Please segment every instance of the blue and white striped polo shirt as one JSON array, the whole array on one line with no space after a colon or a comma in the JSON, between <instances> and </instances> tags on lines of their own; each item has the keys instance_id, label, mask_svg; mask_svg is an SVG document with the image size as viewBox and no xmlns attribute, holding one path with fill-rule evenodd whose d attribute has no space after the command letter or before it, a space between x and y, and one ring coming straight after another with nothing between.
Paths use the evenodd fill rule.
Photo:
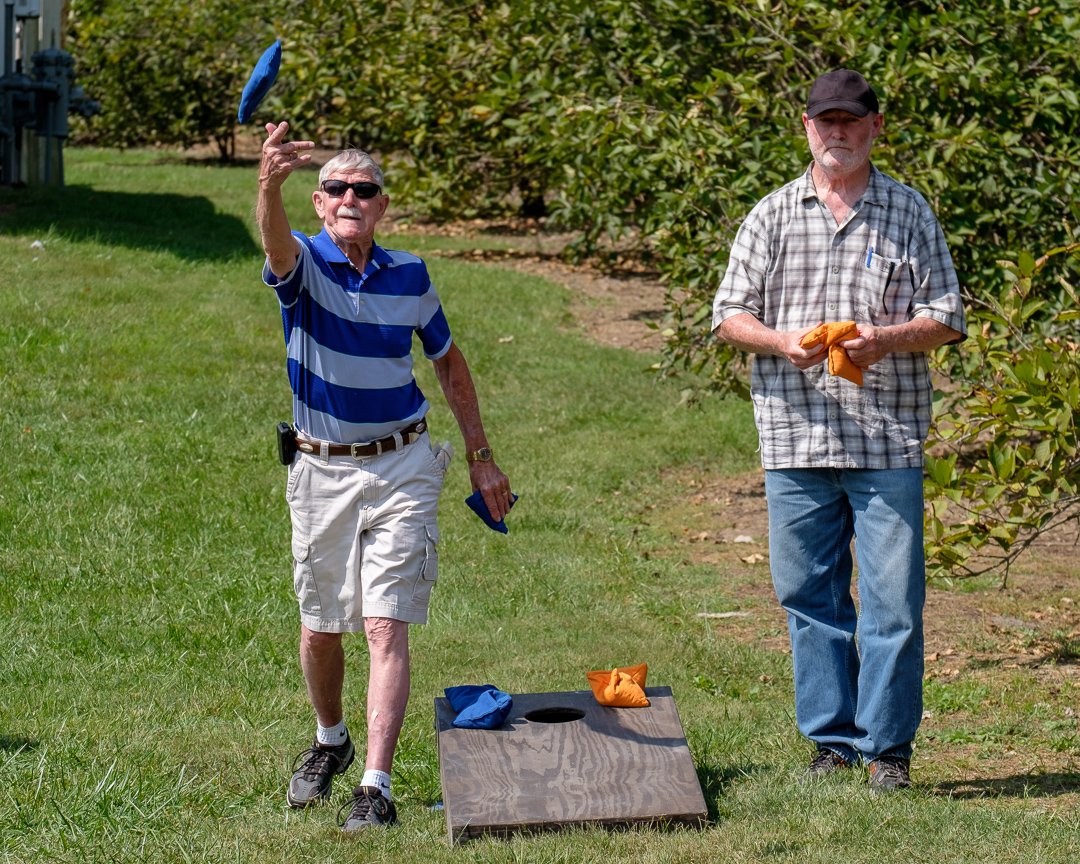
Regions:
<instances>
[{"instance_id":1,"label":"blue and white striped polo shirt","mask_svg":"<svg viewBox=\"0 0 1080 864\"><path fill-rule=\"evenodd\" d=\"M429 404L414 379L411 350L413 332L418 334L426 356L435 361L450 349L452 338L441 304L423 261L414 255L373 245L371 260L363 273L358 273L325 230L312 238L293 231L302 248L294 271L279 281L264 264L262 280L276 291L281 307L296 428L309 437L341 443L365 442L385 437L425 415Z\"/></svg>"}]
</instances>

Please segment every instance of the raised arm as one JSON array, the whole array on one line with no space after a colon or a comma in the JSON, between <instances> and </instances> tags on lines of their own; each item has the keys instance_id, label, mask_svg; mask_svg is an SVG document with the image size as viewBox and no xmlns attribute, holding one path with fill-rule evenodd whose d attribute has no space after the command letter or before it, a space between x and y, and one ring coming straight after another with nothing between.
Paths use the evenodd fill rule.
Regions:
<instances>
[{"instance_id":1,"label":"raised arm","mask_svg":"<svg viewBox=\"0 0 1080 864\"><path fill-rule=\"evenodd\" d=\"M291 233L291 228L281 194L281 187L296 168L311 161L311 155L304 151L312 150L315 142L307 141L283 142L290 126L284 121L279 124L266 123L268 136L262 148L256 209L256 220L270 269L275 276L284 277L294 269L299 252L298 243Z\"/></svg>"}]
</instances>

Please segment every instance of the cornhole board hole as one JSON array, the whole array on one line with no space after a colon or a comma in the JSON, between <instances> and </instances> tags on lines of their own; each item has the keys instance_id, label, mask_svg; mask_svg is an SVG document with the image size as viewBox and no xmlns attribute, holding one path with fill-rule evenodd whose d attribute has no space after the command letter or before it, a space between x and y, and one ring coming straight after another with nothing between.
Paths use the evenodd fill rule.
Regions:
<instances>
[{"instance_id":1,"label":"cornhole board hole","mask_svg":"<svg viewBox=\"0 0 1080 864\"><path fill-rule=\"evenodd\" d=\"M591 690L513 695L512 709L502 727L492 730L453 728L455 713L444 697L434 699L444 809L451 843L487 834L505 836L520 832L538 832L589 824L619 827L640 824L703 826L708 813L670 687L646 687L651 706L640 708L612 708L598 705Z\"/></svg>"}]
</instances>

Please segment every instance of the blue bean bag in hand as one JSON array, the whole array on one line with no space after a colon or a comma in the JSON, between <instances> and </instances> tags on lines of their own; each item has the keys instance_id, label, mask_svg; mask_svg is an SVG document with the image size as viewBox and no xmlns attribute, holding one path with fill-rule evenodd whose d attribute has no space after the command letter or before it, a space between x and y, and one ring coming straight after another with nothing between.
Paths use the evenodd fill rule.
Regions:
<instances>
[{"instance_id":1,"label":"blue bean bag in hand","mask_svg":"<svg viewBox=\"0 0 1080 864\"><path fill-rule=\"evenodd\" d=\"M281 55L281 40L276 40L262 55L255 66L243 91L237 117L239 123L244 124L248 122L252 115L275 81L280 67Z\"/></svg>"},{"instance_id":2,"label":"blue bean bag in hand","mask_svg":"<svg viewBox=\"0 0 1080 864\"><path fill-rule=\"evenodd\" d=\"M444 693L451 706L458 713L452 724L456 728L493 729L502 725L511 710L512 700L510 695L490 685L462 685L444 689Z\"/></svg>"},{"instance_id":3,"label":"blue bean bag in hand","mask_svg":"<svg viewBox=\"0 0 1080 864\"><path fill-rule=\"evenodd\" d=\"M470 507L479 518L481 518L488 527L496 531L507 534L508 530L504 520L501 519L497 522L493 519L489 510L481 495L480 491L476 490L469 496L465 499L465 503ZM511 509L518 498L516 494L511 493L510 505Z\"/></svg>"}]
</instances>

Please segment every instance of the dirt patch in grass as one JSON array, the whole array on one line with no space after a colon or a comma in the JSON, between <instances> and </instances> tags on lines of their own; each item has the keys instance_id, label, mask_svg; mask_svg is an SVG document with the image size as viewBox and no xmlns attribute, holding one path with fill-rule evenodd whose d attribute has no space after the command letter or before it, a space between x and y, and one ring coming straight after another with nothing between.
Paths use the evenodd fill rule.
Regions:
<instances>
[{"instance_id":1,"label":"dirt patch in grass","mask_svg":"<svg viewBox=\"0 0 1080 864\"><path fill-rule=\"evenodd\" d=\"M602 344L644 352L660 352L662 345L659 324L663 316L664 288L653 275L628 273L618 277L603 274L587 266L575 267L551 258L531 260L516 260L508 263L515 268L539 275L570 289L572 293L571 308L578 325L588 337Z\"/></svg>"},{"instance_id":2,"label":"dirt patch in grass","mask_svg":"<svg viewBox=\"0 0 1080 864\"><path fill-rule=\"evenodd\" d=\"M663 344L658 326L663 316L665 290L656 273L630 265L601 268L594 263L570 264L562 254L574 236L546 231L542 221L528 219L478 220L447 224L420 223L392 224L389 230L428 235L481 238L476 247L445 250L427 254L492 264L540 276L565 287L571 292L571 310L578 325L588 337L601 344L645 352L659 352ZM498 240L498 248L492 248L492 240Z\"/></svg>"}]
</instances>

